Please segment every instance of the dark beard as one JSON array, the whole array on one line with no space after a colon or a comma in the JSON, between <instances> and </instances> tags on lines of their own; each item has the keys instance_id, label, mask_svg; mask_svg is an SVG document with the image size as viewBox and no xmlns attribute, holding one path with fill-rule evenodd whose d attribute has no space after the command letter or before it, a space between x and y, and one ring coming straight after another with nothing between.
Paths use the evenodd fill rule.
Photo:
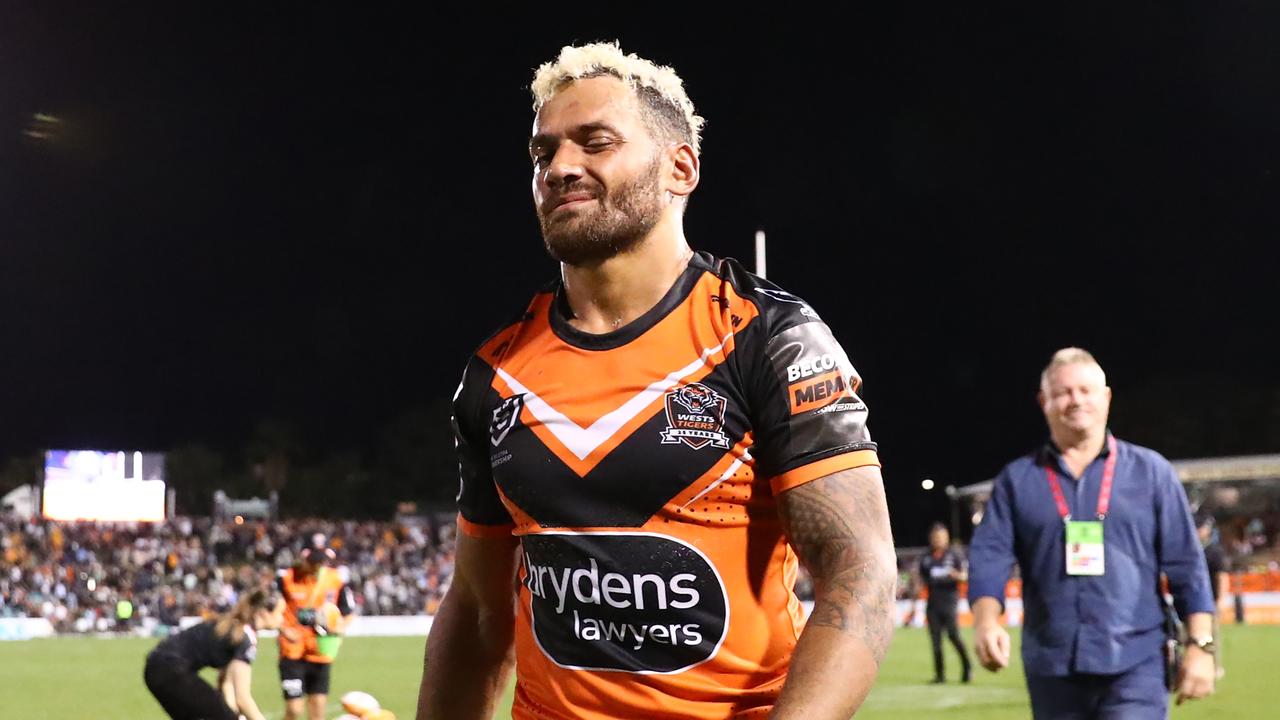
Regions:
<instances>
[{"instance_id":1,"label":"dark beard","mask_svg":"<svg viewBox=\"0 0 1280 720\"><path fill-rule=\"evenodd\" d=\"M660 219L662 208L658 186L658 178L661 168L661 156L655 156L648 168L631 181L604 197L596 194L597 204L589 214L581 213L549 220L547 215L540 213L539 218L546 248L550 255L559 262L575 266L595 264L633 250L656 225ZM576 185L561 189L560 194L566 194L583 188Z\"/></svg>"}]
</instances>

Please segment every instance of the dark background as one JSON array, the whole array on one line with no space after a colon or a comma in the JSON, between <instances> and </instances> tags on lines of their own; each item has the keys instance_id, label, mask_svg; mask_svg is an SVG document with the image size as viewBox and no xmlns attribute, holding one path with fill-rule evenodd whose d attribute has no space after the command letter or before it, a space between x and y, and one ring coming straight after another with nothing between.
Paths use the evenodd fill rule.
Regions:
<instances>
[{"instance_id":1,"label":"dark background","mask_svg":"<svg viewBox=\"0 0 1280 720\"><path fill-rule=\"evenodd\" d=\"M1274 3L1217 3L1185 8L1072 7L1071 13L919 6L838 17L803 11L761 17L742 7L713 18L658 4L587 14L567 5L474 15L253 3L202 11L162 4L123 11L91 4L7 2L0 10L0 492L24 480L46 447L167 450L182 511L207 510L209 486L250 494L276 486L285 512L332 512L337 497L344 514L386 515L397 500L448 500L455 487L446 409L468 353L557 271L543 251L529 196L528 139L531 71L566 43L619 38L624 49L677 68L706 125L702 179L685 224L693 247L752 263L754 230L769 232L769 278L812 302L842 341L864 377L900 545L923 544L926 523L948 517L942 486L981 481L1046 437L1034 398L1040 370L1057 347L1080 344L1100 358L1115 392L1114 430L1173 458L1275 452L1280 446L1280 380L1276 379L1280 129L1280 13Z\"/></svg>"}]
</instances>

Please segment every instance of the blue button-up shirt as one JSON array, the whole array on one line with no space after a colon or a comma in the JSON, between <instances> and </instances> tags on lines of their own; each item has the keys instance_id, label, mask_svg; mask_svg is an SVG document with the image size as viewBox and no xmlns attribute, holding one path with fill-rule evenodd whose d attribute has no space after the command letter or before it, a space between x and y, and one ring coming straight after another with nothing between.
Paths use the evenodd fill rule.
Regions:
<instances>
[{"instance_id":1,"label":"blue button-up shirt","mask_svg":"<svg viewBox=\"0 0 1280 720\"><path fill-rule=\"evenodd\" d=\"M1052 444L1008 464L993 482L992 494L973 537L970 552L969 602L989 596L1003 602L1005 586L1015 560L1021 569L1024 616L1022 655L1027 674L1063 677L1073 673L1118 674L1160 652L1164 618L1159 591L1159 575L1165 573L1179 616L1214 610L1205 563L1185 494L1171 464L1154 450L1119 441L1110 510L1104 521L1104 576L1068 576L1065 571L1065 530L1046 476L1046 466L1055 467L1073 520L1094 520L1107 448L1075 479Z\"/></svg>"}]
</instances>

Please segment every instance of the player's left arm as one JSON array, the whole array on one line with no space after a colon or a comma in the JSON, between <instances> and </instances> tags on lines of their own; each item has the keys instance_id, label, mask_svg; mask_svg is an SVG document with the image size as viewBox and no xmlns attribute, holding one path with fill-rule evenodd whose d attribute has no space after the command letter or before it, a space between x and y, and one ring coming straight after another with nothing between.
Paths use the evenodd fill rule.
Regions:
<instances>
[{"instance_id":1,"label":"player's left arm","mask_svg":"<svg viewBox=\"0 0 1280 720\"><path fill-rule=\"evenodd\" d=\"M815 604L793 656L785 685L771 717L775 720L846 720L858 709L873 685L894 631L896 561L880 467L870 465L840 471L785 491L778 498L785 534L814 580Z\"/></svg>"},{"instance_id":2,"label":"player's left arm","mask_svg":"<svg viewBox=\"0 0 1280 720\"><path fill-rule=\"evenodd\" d=\"M241 715L249 720L266 720L251 694L252 672L250 664L240 659L233 659L227 666L226 671L233 689L236 707Z\"/></svg>"},{"instance_id":3,"label":"player's left arm","mask_svg":"<svg viewBox=\"0 0 1280 720\"><path fill-rule=\"evenodd\" d=\"M1157 536L1156 548L1160 571L1165 572L1178 614L1185 619L1188 638L1212 637L1214 609L1208 571L1186 495L1172 466L1165 461L1164 467L1157 470L1156 508ZM1183 676L1179 685L1177 703L1207 696L1213 692L1216 672L1213 657L1193 645L1187 649L1182 670Z\"/></svg>"}]
</instances>

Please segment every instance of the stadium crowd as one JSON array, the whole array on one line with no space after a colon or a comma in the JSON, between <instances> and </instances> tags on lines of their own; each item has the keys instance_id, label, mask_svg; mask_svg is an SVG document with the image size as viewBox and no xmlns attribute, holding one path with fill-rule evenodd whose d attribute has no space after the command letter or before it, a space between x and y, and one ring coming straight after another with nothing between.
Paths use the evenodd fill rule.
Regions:
<instances>
[{"instance_id":1,"label":"stadium crowd","mask_svg":"<svg viewBox=\"0 0 1280 720\"><path fill-rule=\"evenodd\" d=\"M177 626L183 616L205 617L230 607L244 589L271 581L277 570L291 565L302 546L314 533L323 533L338 554L338 564L347 568L359 615L433 614L453 574L455 526L404 522L341 521L306 519L269 522L180 518L162 523L63 523L0 517L0 617L46 617L58 632L117 631L143 625ZM1266 517L1225 524L1223 543L1238 570L1273 571L1280 569L1280 517ZM911 558L899 558L898 599L911 597ZM802 569L796 590L803 600L811 596L812 583Z\"/></svg>"},{"instance_id":2,"label":"stadium crowd","mask_svg":"<svg viewBox=\"0 0 1280 720\"><path fill-rule=\"evenodd\" d=\"M345 567L360 615L432 614L449 583L453 569L453 525L432 526L420 523L336 521L311 519L270 522L179 518L162 523L63 523L0 517L0 616L46 617L59 632L126 631L132 626L148 625L177 626L183 616L205 617L230 607L244 589L272 582L277 570L291 565L304 542L315 533L323 533L338 556L338 565Z\"/></svg>"}]
</instances>

